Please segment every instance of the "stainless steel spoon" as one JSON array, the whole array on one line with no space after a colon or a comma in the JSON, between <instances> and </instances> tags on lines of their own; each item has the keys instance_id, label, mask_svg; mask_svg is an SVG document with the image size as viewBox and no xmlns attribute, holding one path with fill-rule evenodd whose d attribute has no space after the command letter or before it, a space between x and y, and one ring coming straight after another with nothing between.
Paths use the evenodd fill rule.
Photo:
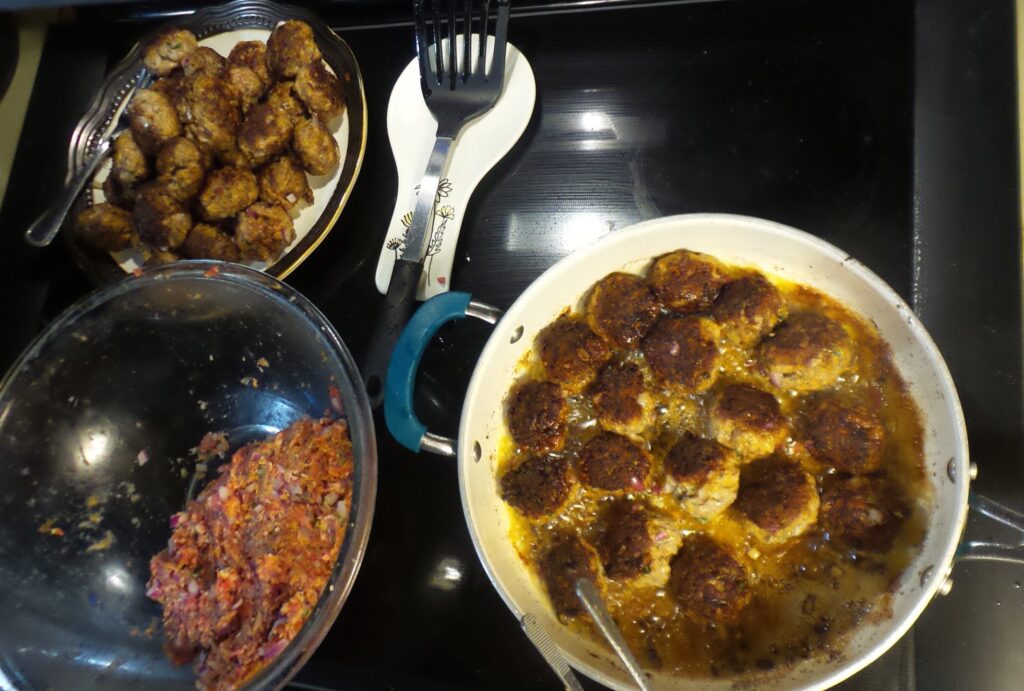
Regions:
<instances>
[{"instance_id":1,"label":"stainless steel spoon","mask_svg":"<svg viewBox=\"0 0 1024 691\"><path fill-rule=\"evenodd\" d=\"M593 583L589 579L581 578L576 581L575 589L578 596L586 609L600 629L605 638L619 657L637 684L641 691L649 691L650 687L637 660L630 649Z\"/></svg>"},{"instance_id":2,"label":"stainless steel spoon","mask_svg":"<svg viewBox=\"0 0 1024 691\"><path fill-rule=\"evenodd\" d=\"M73 176L59 196L56 202L52 205L30 225L25 234L26 241L37 247L44 247L50 244L60 229L66 217L79 194L86 183L92 176L111 148L114 134L110 134L98 144L94 153L78 173Z\"/></svg>"}]
</instances>

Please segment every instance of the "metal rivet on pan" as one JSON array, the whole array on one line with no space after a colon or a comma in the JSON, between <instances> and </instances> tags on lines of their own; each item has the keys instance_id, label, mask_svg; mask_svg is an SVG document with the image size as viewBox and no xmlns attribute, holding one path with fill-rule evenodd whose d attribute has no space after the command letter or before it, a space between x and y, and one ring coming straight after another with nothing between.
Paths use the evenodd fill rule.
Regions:
<instances>
[{"instance_id":1,"label":"metal rivet on pan","mask_svg":"<svg viewBox=\"0 0 1024 691\"><path fill-rule=\"evenodd\" d=\"M947 464L946 472L951 482L956 483L956 458L950 458Z\"/></svg>"},{"instance_id":2,"label":"metal rivet on pan","mask_svg":"<svg viewBox=\"0 0 1024 691\"><path fill-rule=\"evenodd\" d=\"M924 588L934 569L934 565L928 565L920 574L920 585Z\"/></svg>"},{"instance_id":3,"label":"metal rivet on pan","mask_svg":"<svg viewBox=\"0 0 1024 691\"><path fill-rule=\"evenodd\" d=\"M518 326L513 332L510 341L511 344L514 344L520 340L523 334L524 330L523 326Z\"/></svg>"},{"instance_id":4,"label":"metal rivet on pan","mask_svg":"<svg viewBox=\"0 0 1024 691\"><path fill-rule=\"evenodd\" d=\"M971 480L975 480L978 475L978 468L975 462L971 462L969 465L969 476Z\"/></svg>"},{"instance_id":5,"label":"metal rivet on pan","mask_svg":"<svg viewBox=\"0 0 1024 691\"><path fill-rule=\"evenodd\" d=\"M479 462L482 455L482 451L480 443L478 441L474 441L473 449L474 457L474 462Z\"/></svg>"},{"instance_id":6,"label":"metal rivet on pan","mask_svg":"<svg viewBox=\"0 0 1024 691\"><path fill-rule=\"evenodd\" d=\"M951 591L953 586L953 582L952 578L947 577L938 588L938 594L944 596L948 595Z\"/></svg>"}]
</instances>

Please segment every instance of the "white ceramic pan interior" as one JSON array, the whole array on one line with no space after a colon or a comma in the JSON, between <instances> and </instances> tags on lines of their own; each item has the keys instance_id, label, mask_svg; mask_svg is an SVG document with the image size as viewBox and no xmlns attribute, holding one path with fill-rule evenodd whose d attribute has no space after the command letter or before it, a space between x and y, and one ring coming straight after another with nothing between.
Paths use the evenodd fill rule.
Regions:
<instances>
[{"instance_id":1,"label":"white ceramic pan interior","mask_svg":"<svg viewBox=\"0 0 1024 691\"><path fill-rule=\"evenodd\" d=\"M774 670L759 683L786 688L823 688L836 684L869 664L906 633L947 576L967 513L968 453L964 423L952 380L937 348L909 307L878 277L847 254L813 236L781 225L748 217L708 214L669 217L642 223L612 234L559 262L534 282L501 319L485 348L471 380L463 410L458 443L460 485L464 509L476 549L494 585L517 618L531 612L542 624L574 668L613 688L634 688L625 670L601 647L577 636L558 623L540 587L514 551L508 538L510 509L499 498L495 476L497 445L504 432L503 399L516 374L516 365L532 345L536 333L568 306L574 306L596 280L615 270L644 270L652 257L682 248L708 253L728 263L756 268L768 274L814 287L836 299L875 324L882 337L891 345L895 362L921 410L925 434L925 469L932 485L934 508L920 556L908 566L894 593L891 619L875 624L865 624L853 633L844 654L836 660L813 659L794 668ZM660 689L717 689L734 687L735 680L692 680L653 673L650 680Z\"/></svg>"}]
</instances>

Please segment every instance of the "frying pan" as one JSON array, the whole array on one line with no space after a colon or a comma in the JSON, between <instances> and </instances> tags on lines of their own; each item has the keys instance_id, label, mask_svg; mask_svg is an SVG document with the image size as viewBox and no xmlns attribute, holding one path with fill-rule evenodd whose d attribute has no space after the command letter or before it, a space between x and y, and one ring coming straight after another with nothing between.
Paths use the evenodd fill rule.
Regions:
<instances>
[{"instance_id":1,"label":"frying pan","mask_svg":"<svg viewBox=\"0 0 1024 691\"><path fill-rule=\"evenodd\" d=\"M411 449L458 456L458 474L464 513L478 556L497 591L518 620L529 614L538 619L572 666L603 684L619 689L633 687L623 667L599 644L575 634L558 623L539 583L527 570L508 539L510 510L499 497L495 475L498 444L504 433L503 399L537 333L567 307L575 307L594 282L615 270L643 270L653 257L682 248L708 253L728 263L755 268L768 274L819 289L874 323L893 351L893 358L922 414L925 466L934 504L919 555L910 563L893 590L892 617L878 622L865 622L851 632L843 654L833 659L821 655L791 666L779 666L752 679L757 685L815 690L835 685L871 663L903 636L935 595L948 592L952 567L957 559L989 559L1024 563L1024 548L989 544L960 544L968 509L969 485L977 470L970 464L964 420L954 384L938 349L908 305L875 274L843 251L809 234L765 220L731 215L701 214L668 217L644 222L610 235L558 262L530 285L502 317L497 310L473 301L467 293L449 293L425 302L408 325L395 350L387 377L385 408L387 426L399 442ZM416 369L427 343L442 323L470 315L497 324L476 366L466 394L457 442L428 432L416 417L411 404ZM732 689L736 679L689 679L648 670L653 686L674 689ZM979 496L970 502L983 513L1024 531L1024 517Z\"/></svg>"}]
</instances>

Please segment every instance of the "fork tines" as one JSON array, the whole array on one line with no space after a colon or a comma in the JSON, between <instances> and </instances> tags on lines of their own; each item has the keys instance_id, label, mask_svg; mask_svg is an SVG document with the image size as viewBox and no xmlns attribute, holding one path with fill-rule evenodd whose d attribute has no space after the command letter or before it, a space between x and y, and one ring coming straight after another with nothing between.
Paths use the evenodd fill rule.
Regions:
<instances>
[{"instance_id":1,"label":"fork tines","mask_svg":"<svg viewBox=\"0 0 1024 691\"><path fill-rule=\"evenodd\" d=\"M424 91L427 95L435 87L443 85L447 75L449 88L455 89L459 82L464 83L478 79L485 81L494 78L503 79L509 8L509 0L483 0L479 3L472 0L448 0L447 4L440 0L414 0L414 16L416 32L416 48ZM489 29L493 20L494 26L494 53L489 70L485 70ZM479 35L478 47L475 64L471 54L472 36L475 32ZM461 61L458 55L458 34L462 36ZM430 45L436 46L432 60L428 49ZM447 38L447 50L442 49Z\"/></svg>"}]
</instances>

